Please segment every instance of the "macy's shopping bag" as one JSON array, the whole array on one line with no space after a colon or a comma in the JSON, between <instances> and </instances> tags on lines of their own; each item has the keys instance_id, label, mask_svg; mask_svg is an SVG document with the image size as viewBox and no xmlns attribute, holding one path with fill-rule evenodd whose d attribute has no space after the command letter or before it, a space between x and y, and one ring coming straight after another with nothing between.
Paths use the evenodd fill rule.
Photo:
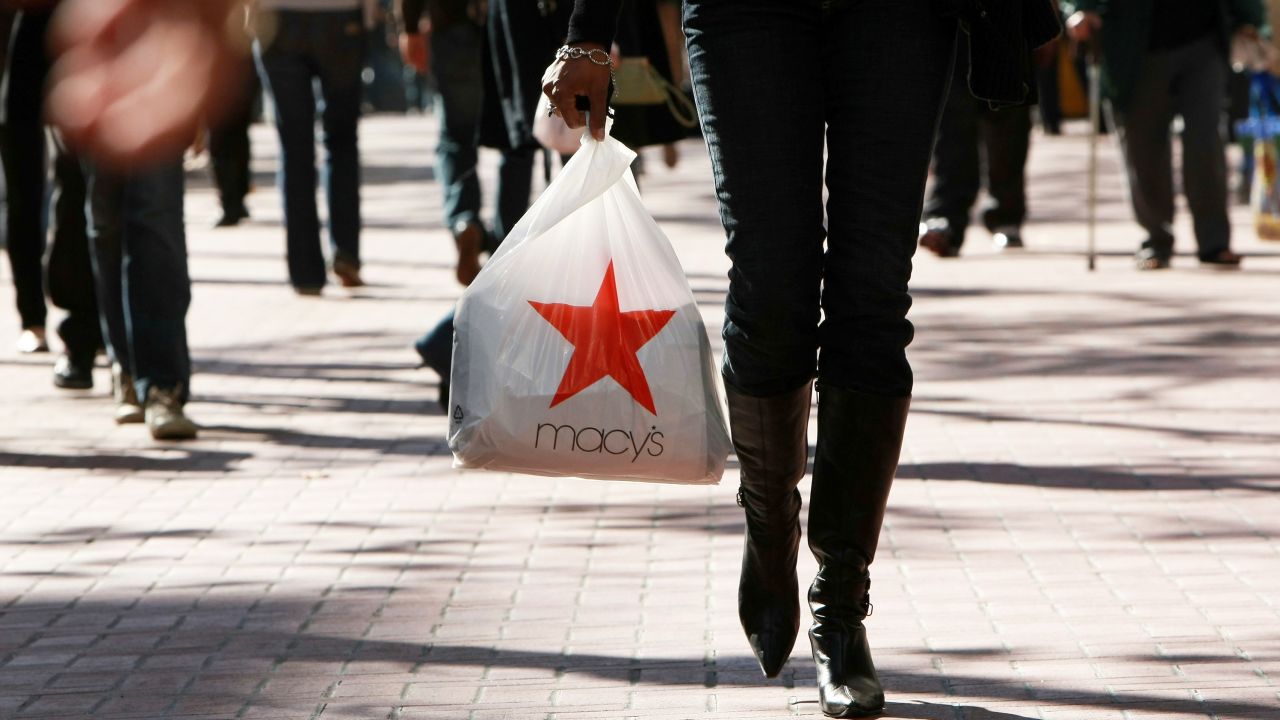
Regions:
<instances>
[{"instance_id":1,"label":"macy's shopping bag","mask_svg":"<svg viewBox=\"0 0 1280 720\"><path fill-rule=\"evenodd\" d=\"M461 298L457 310L452 371L450 442L456 466L547 475L697 484L718 483L730 448L709 341L695 300L670 244L643 206L629 167L636 155L612 137L600 143L589 137L505 240Z\"/></svg>"}]
</instances>

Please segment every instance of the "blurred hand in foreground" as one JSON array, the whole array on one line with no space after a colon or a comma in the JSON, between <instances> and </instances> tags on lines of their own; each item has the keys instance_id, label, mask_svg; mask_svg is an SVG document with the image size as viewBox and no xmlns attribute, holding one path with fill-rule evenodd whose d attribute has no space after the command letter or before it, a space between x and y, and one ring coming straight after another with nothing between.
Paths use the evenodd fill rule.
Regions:
<instances>
[{"instance_id":1,"label":"blurred hand in foreground","mask_svg":"<svg viewBox=\"0 0 1280 720\"><path fill-rule=\"evenodd\" d=\"M100 164L120 168L172 159L182 153L204 120L215 121L228 104L240 71L235 65L247 61L242 26L232 14L244 7L242 0L64 0L59 4L51 32L51 46L56 58L51 76L46 107L50 121L60 128L68 142Z\"/></svg>"}]
</instances>

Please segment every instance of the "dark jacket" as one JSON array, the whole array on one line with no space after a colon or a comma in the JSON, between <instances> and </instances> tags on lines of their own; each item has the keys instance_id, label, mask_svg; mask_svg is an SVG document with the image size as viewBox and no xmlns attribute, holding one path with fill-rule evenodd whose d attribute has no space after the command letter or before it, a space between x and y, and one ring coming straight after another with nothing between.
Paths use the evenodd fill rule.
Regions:
<instances>
[{"instance_id":1,"label":"dark jacket","mask_svg":"<svg viewBox=\"0 0 1280 720\"><path fill-rule=\"evenodd\" d=\"M1150 34L1153 0L1063 0L1063 10L1068 14L1078 11L1096 12L1104 19L1101 33L1102 51L1103 91L1117 109L1123 111L1127 106L1137 81L1143 59L1150 45ZM1231 34L1244 24L1260 28L1265 23L1261 0L1187 0L1191 2L1217 2L1219 21L1216 34L1224 49L1223 58L1225 63Z\"/></svg>"},{"instance_id":2,"label":"dark jacket","mask_svg":"<svg viewBox=\"0 0 1280 720\"><path fill-rule=\"evenodd\" d=\"M1035 69L1031 60L1031 51L1053 40L1061 31L1058 14L1052 0L933 0L940 13L956 18L971 40L969 87L974 95L995 105L1028 104L1035 101ZM608 47L614 35L621 0L576 0L567 35L569 42L596 42ZM848 0L828 0L837 5Z\"/></svg>"}]
</instances>

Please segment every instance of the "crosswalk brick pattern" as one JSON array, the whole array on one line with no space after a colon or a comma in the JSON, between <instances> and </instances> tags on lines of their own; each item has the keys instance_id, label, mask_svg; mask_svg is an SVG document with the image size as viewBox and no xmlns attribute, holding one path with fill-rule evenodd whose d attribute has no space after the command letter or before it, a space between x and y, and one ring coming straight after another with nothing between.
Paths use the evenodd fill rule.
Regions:
<instances>
[{"instance_id":1,"label":"crosswalk brick pattern","mask_svg":"<svg viewBox=\"0 0 1280 720\"><path fill-rule=\"evenodd\" d=\"M0 718L482 720L505 718L776 718L820 716L804 636L780 679L762 679L737 626L735 603L742 528L733 462L721 487L695 488L472 473L451 470L432 372L416 369L410 344L457 296L431 165L434 127L428 118L371 118L364 126L367 289L352 297L330 288L322 299L293 297L285 284L272 137L256 127L254 222L232 231L208 231L216 203L201 170L192 170L188 213L195 300L189 321L197 372L191 414L205 429L194 444L155 443L139 428L113 426L105 367L91 393L68 393L51 387L49 358L0 354ZM1126 258L1136 244L1113 146L1104 146L1100 270L1090 275L1084 265L1084 137L1036 138L1030 173L1032 218L1023 255L996 255L978 229L958 261L919 256L914 279L917 384L907 441L875 568L870 634L889 699L886 717L946 720L1269 720L1280 716L1280 248L1253 239L1246 208L1233 208L1238 249L1251 254L1242 273L1203 272L1185 255L1167 273L1135 274ZM649 206L671 236L715 337L726 268L705 153L691 140L675 172L653 161L641 182ZM0 312L0 343L17 333L15 312ZM6 267L0 309L13 305ZM1189 222L1182 221L1180 243L1190 250ZM802 585L815 568L801 557Z\"/></svg>"}]
</instances>

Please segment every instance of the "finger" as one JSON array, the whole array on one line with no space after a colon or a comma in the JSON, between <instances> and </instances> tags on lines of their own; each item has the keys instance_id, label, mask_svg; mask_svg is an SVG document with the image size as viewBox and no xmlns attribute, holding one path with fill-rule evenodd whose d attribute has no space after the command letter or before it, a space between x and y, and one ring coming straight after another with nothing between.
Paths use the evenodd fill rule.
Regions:
<instances>
[{"instance_id":1,"label":"finger","mask_svg":"<svg viewBox=\"0 0 1280 720\"><path fill-rule=\"evenodd\" d=\"M604 90L598 87L592 89L589 99L590 109L589 119L591 135L598 141L603 141L605 137L605 124L607 108Z\"/></svg>"},{"instance_id":2,"label":"finger","mask_svg":"<svg viewBox=\"0 0 1280 720\"><path fill-rule=\"evenodd\" d=\"M585 123L580 111L576 108L575 96L557 87L553 102L567 126L574 129L583 127Z\"/></svg>"}]
</instances>

